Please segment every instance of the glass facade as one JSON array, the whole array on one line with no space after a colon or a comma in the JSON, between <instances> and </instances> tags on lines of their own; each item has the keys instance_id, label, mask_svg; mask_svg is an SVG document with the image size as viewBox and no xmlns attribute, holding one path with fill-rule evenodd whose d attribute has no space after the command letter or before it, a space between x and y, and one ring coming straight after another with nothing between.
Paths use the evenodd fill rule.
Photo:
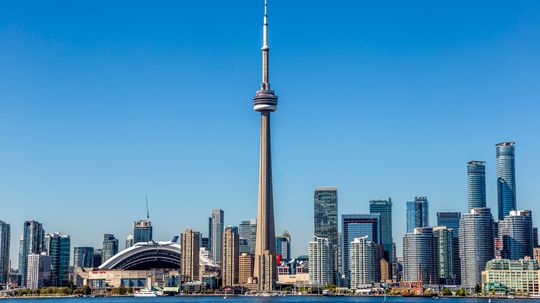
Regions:
<instances>
[{"instance_id":1,"label":"glass facade","mask_svg":"<svg viewBox=\"0 0 540 303\"><path fill-rule=\"evenodd\" d=\"M70 248L70 236L58 233L51 234L47 234L45 242L46 242L46 248L47 254L51 259L51 286L60 287L68 286L69 282L69 270L71 249Z\"/></svg>"},{"instance_id":2,"label":"glass facade","mask_svg":"<svg viewBox=\"0 0 540 303\"><path fill-rule=\"evenodd\" d=\"M249 253L254 254L255 250L256 238L256 229L257 225L256 223L256 219L252 219L248 220L243 220L239 226L239 234L241 239L245 240L248 247L245 247L241 248L242 252L246 252Z\"/></svg>"},{"instance_id":3,"label":"glass facade","mask_svg":"<svg viewBox=\"0 0 540 303\"><path fill-rule=\"evenodd\" d=\"M23 227L23 235L20 244L19 256L19 260L20 284L21 287L25 287L27 280L27 259L29 254L40 254L43 250L45 234L42 224L36 221L25 221Z\"/></svg>"},{"instance_id":4,"label":"glass facade","mask_svg":"<svg viewBox=\"0 0 540 303\"><path fill-rule=\"evenodd\" d=\"M417 196L414 201L407 202L406 214L407 224L407 233L412 233L415 228L422 227L429 227L429 213L428 202L427 197Z\"/></svg>"},{"instance_id":5,"label":"glass facade","mask_svg":"<svg viewBox=\"0 0 540 303\"><path fill-rule=\"evenodd\" d=\"M314 236L324 238L328 240L330 246L332 258L330 260L334 275L338 270L338 248L339 244L338 239L338 204L337 187L317 187L314 192Z\"/></svg>"},{"instance_id":6,"label":"glass facade","mask_svg":"<svg viewBox=\"0 0 540 303\"><path fill-rule=\"evenodd\" d=\"M516 193L515 170L515 157L514 150L515 142L504 142L496 144L497 179L498 216L498 218L501 222L509 214L511 210L516 210Z\"/></svg>"},{"instance_id":7,"label":"glass facade","mask_svg":"<svg viewBox=\"0 0 540 303\"><path fill-rule=\"evenodd\" d=\"M437 265L438 283L446 285L448 284L453 285L455 284L456 276L454 269L454 247L455 239L453 235L454 230L445 226L438 226L433 228L433 232L435 239L435 252L437 259Z\"/></svg>"},{"instance_id":8,"label":"glass facade","mask_svg":"<svg viewBox=\"0 0 540 303\"><path fill-rule=\"evenodd\" d=\"M10 225L0 220L0 284L4 284L8 281L8 277L10 270L10 238L11 234Z\"/></svg>"},{"instance_id":9,"label":"glass facade","mask_svg":"<svg viewBox=\"0 0 540 303\"><path fill-rule=\"evenodd\" d=\"M510 211L509 215L504 220L499 223L499 236L501 240L501 255L502 259L517 260L527 257L533 257L533 245L534 245L532 221L532 215L531 211L525 210L519 211Z\"/></svg>"},{"instance_id":10,"label":"glass facade","mask_svg":"<svg viewBox=\"0 0 540 303\"><path fill-rule=\"evenodd\" d=\"M380 214L344 214L342 217L342 259L343 271L347 277L350 270L350 243L354 241L355 238L366 237L366 240L379 244L380 244Z\"/></svg>"},{"instance_id":11,"label":"glass facade","mask_svg":"<svg viewBox=\"0 0 540 303\"><path fill-rule=\"evenodd\" d=\"M390 197L388 200L374 200L370 201L370 214L380 214L380 229L381 231L380 244L382 244L384 249L384 258L389 261L390 265L392 262L392 255L393 257L392 248L393 239L392 234L392 201Z\"/></svg>"},{"instance_id":12,"label":"glass facade","mask_svg":"<svg viewBox=\"0 0 540 303\"><path fill-rule=\"evenodd\" d=\"M119 246L119 242L118 239L116 239L114 235L110 234L104 234L103 248L102 253L102 258L101 262L103 263L107 261L110 258L118 253Z\"/></svg>"},{"instance_id":13,"label":"glass facade","mask_svg":"<svg viewBox=\"0 0 540 303\"><path fill-rule=\"evenodd\" d=\"M94 252L94 248L92 247L75 247L74 250L74 267L89 268L93 267Z\"/></svg>"},{"instance_id":14,"label":"glass facade","mask_svg":"<svg viewBox=\"0 0 540 303\"><path fill-rule=\"evenodd\" d=\"M477 208L481 208L486 207L486 193L485 170L485 162L481 161L470 161L467 165L467 171L468 193L468 209Z\"/></svg>"},{"instance_id":15,"label":"glass facade","mask_svg":"<svg viewBox=\"0 0 540 303\"><path fill-rule=\"evenodd\" d=\"M151 221L147 220L138 220L133 223L133 243L146 242L152 241L153 239L153 230L152 226Z\"/></svg>"},{"instance_id":16,"label":"glass facade","mask_svg":"<svg viewBox=\"0 0 540 303\"><path fill-rule=\"evenodd\" d=\"M222 252L223 241L224 223L224 211L220 209L213 209L212 214L210 219L211 225L211 249L212 257L217 264L221 266Z\"/></svg>"},{"instance_id":17,"label":"glass facade","mask_svg":"<svg viewBox=\"0 0 540 303\"><path fill-rule=\"evenodd\" d=\"M446 283L459 285L461 282L461 269L459 253L459 226L460 222L461 212L437 212L437 226L444 226L452 230L453 242L453 247L452 251L453 255L453 280L447 280Z\"/></svg>"}]
</instances>

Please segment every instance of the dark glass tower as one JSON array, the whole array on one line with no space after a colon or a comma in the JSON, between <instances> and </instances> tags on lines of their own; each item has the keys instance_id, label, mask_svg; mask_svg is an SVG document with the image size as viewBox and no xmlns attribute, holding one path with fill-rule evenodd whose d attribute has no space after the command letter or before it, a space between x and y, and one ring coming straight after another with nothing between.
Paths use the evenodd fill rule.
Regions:
<instances>
[{"instance_id":1,"label":"dark glass tower","mask_svg":"<svg viewBox=\"0 0 540 303\"><path fill-rule=\"evenodd\" d=\"M380 214L380 219L381 239L380 241L383 246L384 250L384 258L392 265L392 245L393 241L392 234L392 201L389 197L388 200L374 200L370 201L370 214Z\"/></svg>"},{"instance_id":2,"label":"dark glass tower","mask_svg":"<svg viewBox=\"0 0 540 303\"><path fill-rule=\"evenodd\" d=\"M337 187L317 187L314 192L314 236L327 239L330 246L332 267L333 275L337 272L338 266L338 251L339 247L338 234L338 206Z\"/></svg>"},{"instance_id":3,"label":"dark glass tower","mask_svg":"<svg viewBox=\"0 0 540 303\"><path fill-rule=\"evenodd\" d=\"M47 234L46 238L45 243L47 254L51 259L51 286L60 287L68 286L69 282L70 249L70 236L58 233L54 233L52 234Z\"/></svg>"},{"instance_id":4,"label":"dark glass tower","mask_svg":"<svg viewBox=\"0 0 540 303\"><path fill-rule=\"evenodd\" d=\"M429 227L429 215L428 202L427 197L417 196L414 201L407 202L406 216L407 222L407 233L412 233L414 230L414 228L423 227Z\"/></svg>"},{"instance_id":5,"label":"dark glass tower","mask_svg":"<svg viewBox=\"0 0 540 303\"><path fill-rule=\"evenodd\" d=\"M467 171L468 193L468 209L470 210L473 208L481 208L486 207L486 194L485 171L485 162L481 161L470 161L467 165Z\"/></svg>"},{"instance_id":6,"label":"dark glass tower","mask_svg":"<svg viewBox=\"0 0 540 303\"><path fill-rule=\"evenodd\" d=\"M11 233L10 224L4 222L0 220L0 284L5 285L8 280L8 276L10 271L10 241Z\"/></svg>"},{"instance_id":7,"label":"dark glass tower","mask_svg":"<svg viewBox=\"0 0 540 303\"><path fill-rule=\"evenodd\" d=\"M511 210L516 210L516 193L514 149L515 143L513 142L504 142L496 144L497 174L497 187L498 209L498 218L500 222L507 216L508 216Z\"/></svg>"},{"instance_id":8,"label":"dark glass tower","mask_svg":"<svg viewBox=\"0 0 540 303\"><path fill-rule=\"evenodd\" d=\"M381 244L381 239L380 214L343 214L342 219L342 260L343 270L347 277L350 270L350 243L356 238L367 236L367 240L368 240L377 244Z\"/></svg>"}]
</instances>

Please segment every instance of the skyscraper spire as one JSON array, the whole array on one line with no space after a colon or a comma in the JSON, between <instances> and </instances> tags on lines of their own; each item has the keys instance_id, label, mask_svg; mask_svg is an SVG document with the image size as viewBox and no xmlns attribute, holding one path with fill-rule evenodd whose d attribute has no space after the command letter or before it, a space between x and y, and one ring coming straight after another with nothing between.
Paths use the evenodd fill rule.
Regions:
<instances>
[{"instance_id":1,"label":"skyscraper spire","mask_svg":"<svg viewBox=\"0 0 540 303\"><path fill-rule=\"evenodd\" d=\"M268 43L268 27L267 4L267 0L265 0L264 3L263 31L263 44L261 49L262 51L262 79L261 90L270 90L269 75L269 51L270 49Z\"/></svg>"}]
</instances>

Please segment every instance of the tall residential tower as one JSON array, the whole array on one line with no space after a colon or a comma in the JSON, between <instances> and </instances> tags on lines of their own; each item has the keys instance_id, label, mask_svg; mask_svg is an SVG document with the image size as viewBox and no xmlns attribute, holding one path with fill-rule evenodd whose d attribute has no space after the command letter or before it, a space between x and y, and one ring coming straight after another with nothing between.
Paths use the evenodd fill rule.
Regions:
<instances>
[{"instance_id":1,"label":"tall residential tower","mask_svg":"<svg viewBox=\"0 0 540 303\"><path fill-rule=\"evenodd\" d=\"M501 222L507 216L508 216L511 210L516 210L516 191L514 150L515 142L504 142L496 144L497 187L498 209L498 218Z\"/></svg>"},{"instance_id":2,"label":"tall residential tower","mask_svg":"<svg viewBox=\"0 0 540 303\"><path fill-rule=\"evenodd\" d=\"M485 171L485 161L471 161L467 163L467 173L468 195L468 209L470 210L473 208L481 208L486 207L486 194Z\"/></svg>"},{"instance_id":3,"label":"tall residential tower","mask_svg":"<svg viewBox=\"0 0 540 303\"><path fill-rule=\"evenodd\" d=\"M275 252L276 254L275 239L274 210L273 203L272 171L271 150L270 125L270 113L277 109L277 103L278 99L273 90L270 89L269 74L269 56L270 48L268 44L268 36L267 5L265 0L264 9L262 56L262 81L261 86L253 99L254 103L254 110L261 113L260 163L259 170L258 195L257 229L256 238L255 258L254 275L258 280L260 290L273 290L275 283L276 275Z\"/></svg>"}]
</instances>

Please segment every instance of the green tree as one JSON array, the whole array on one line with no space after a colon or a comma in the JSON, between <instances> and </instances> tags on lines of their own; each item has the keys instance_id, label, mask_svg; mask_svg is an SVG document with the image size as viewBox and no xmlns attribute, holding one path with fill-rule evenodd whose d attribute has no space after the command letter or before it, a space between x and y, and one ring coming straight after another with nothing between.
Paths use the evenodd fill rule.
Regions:
<instances>
[{"instance_id":1,"label":"green tree","mask_svg":"<svg viewBox=\"0 0 540 303\"><path fill-rule=\"evenodd\" d=\"M464 288L461 288L457 290L456 293L457 296L466 296L467 294L467 293Z\"/></svg>"},{"instance_id":2,"label":"green tree","mask_svg":"<svg viewBox=\"0 0 540 303\"><path fill-rule=\"evenodd\" d=\"M482 292L482 288L481 288L480 284L476 284L475 289L475 293L480 294Z\"/></svg>"},{"instance_id":3,"label":"green tree","mask_svg":"<svg viewBox=\"0 0 540 303\"><path fill-rule=\"evenodd\" d=\"M453 294L451 290L447 288L443 288L442 293L443 296L452 296Z\"/></svg>"}]
</instances>

